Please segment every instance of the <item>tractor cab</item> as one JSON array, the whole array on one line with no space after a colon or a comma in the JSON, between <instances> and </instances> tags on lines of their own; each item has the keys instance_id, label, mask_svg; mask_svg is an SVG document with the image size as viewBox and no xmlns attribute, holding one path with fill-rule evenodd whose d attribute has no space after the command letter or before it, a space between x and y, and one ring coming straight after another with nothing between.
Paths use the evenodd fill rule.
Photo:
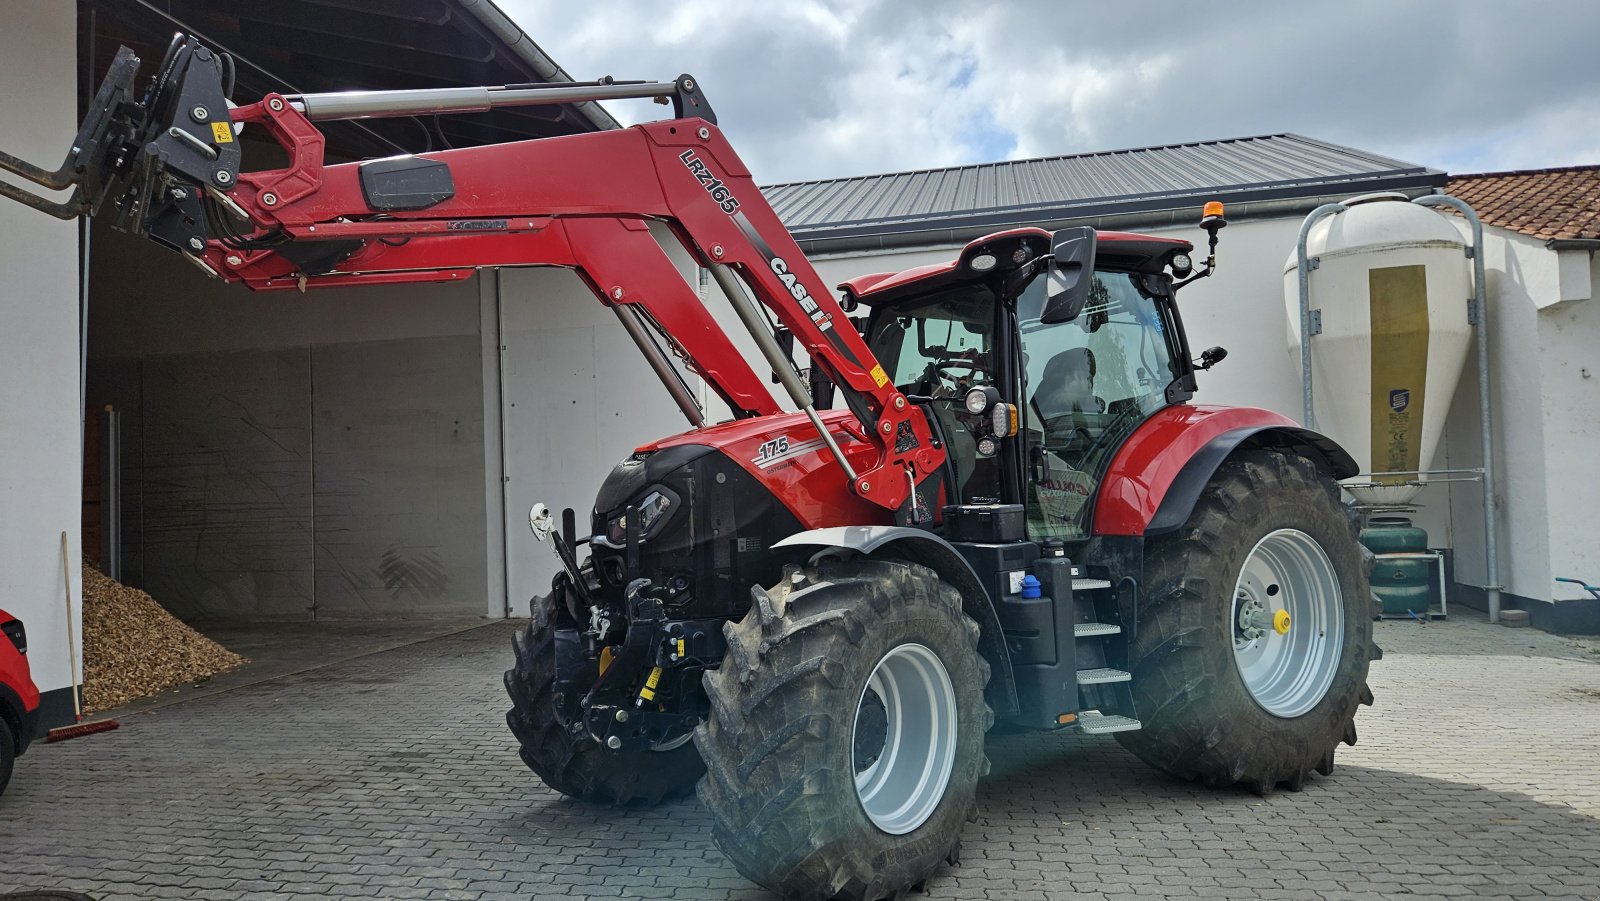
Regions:
<instances>
[{"instance_id":1,"label":"tractor cab","mask_svg":"<svg viewBox=\"0 0 1600 901\"><path fill-rule=\"evenodd\" d=\"M1094 496L1116 451L1136 428L1162 407L1187 400L1194 393L1194 370L1174 299L1175 287L1191 276L1190 241L1079 228L1055 232L1026 228L994 234L968 244L954 262L887 276L864 276L842 286L852 298L872 308L867 328L868 345L898 389L927 410L947 450L947 504L1024 504L1031 540L1088 538Z\"/></svg>"}]
</instances>

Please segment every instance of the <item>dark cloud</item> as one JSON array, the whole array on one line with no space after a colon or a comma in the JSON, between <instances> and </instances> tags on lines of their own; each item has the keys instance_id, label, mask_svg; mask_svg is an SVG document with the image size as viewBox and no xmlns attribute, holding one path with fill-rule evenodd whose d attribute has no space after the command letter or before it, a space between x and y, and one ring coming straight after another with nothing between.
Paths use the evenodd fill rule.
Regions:
<instances>
[{"instance_id":1,"label":"dark cloud","mask_svg":"<svg viewBox=\"0 0 1600 901\"><path fill-rule=\"evenodd\" d=\"M1456 172L1600 163L1600 4L1534 0L1300 3L1254 0L1196 5L1123 0L1117 3L1038 0L980 5L942 0L838 0L759 4L714 0L672 5L631 0L580 7L554 0L499 0L499 5L574 75L667 78L687 70L700 78L726 129L760 182L769 183L975 162L1290 131ZM624 122L659 117L659 107L611 107Z\"/></svg>"}]
</instances>

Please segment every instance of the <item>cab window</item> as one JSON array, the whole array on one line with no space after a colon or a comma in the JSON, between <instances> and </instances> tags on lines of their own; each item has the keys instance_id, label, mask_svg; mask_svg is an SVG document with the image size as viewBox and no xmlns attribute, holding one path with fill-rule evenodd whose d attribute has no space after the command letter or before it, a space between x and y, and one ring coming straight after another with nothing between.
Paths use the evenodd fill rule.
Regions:
<instances>
[{"instance_id":1,"label":"cab window","mask_svg":"<svg viewBox=\"0 0 1600 901\"><path fill-rule=\"evenodd\" d=\"M875 314L868 344L901 393L934 398L930 406L948 443L947 452L955 471L956 484L950 487L950 502L974 503L998 502L1000 495L998 461L979 457L977 450L978 418L966 413L962 398L971 387L994 384L994 294L982 286L963 286L929 296L927 300L900 305Z\"/></svg>"}]
</instances>

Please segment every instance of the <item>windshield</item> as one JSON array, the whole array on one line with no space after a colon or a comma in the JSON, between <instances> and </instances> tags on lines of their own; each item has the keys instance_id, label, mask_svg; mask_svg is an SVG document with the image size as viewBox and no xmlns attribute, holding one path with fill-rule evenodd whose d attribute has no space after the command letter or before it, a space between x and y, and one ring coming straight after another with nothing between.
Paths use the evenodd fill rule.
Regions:
<instances>
[{"instance_id":1,"label":"windshield","mask_svg":"<svg viewBox=\"0 0 1600 901\"><path fill-rule=\"evenodd\" d=\"M979 454L977 444L982 425L981 418L967 413L962 402L968 388L994 384L994 354L995 306L993 293L983 286L968 285L932 295L928 300L897 307L892 314L877 317L869 336L869 347L903 394L933 398L929 408L944 435L955 479L948 496L970 503L998 502L1000 498L999 461Z\"/></svg>"},{"instance_id":2,"label":"windshield","mask_svg":"<svg viewBox=\"0 0 1600 901\"><path fill-rule=\"evenodd\" d=\"M1044 279L1037 279L1017 300L1023 359L1025 436L1029 487L1026 498L1029 530L1033 539L1087 537L1090 502L1111 459L1126 437L1152 413L1166 405L1165 389L1174 377L1169 345L1155 299L1143 289L1136 275L1097 271L1084 311L1072 322L1044 325L1039 318L1044 300Z\"/></svg>"}]
</instances>

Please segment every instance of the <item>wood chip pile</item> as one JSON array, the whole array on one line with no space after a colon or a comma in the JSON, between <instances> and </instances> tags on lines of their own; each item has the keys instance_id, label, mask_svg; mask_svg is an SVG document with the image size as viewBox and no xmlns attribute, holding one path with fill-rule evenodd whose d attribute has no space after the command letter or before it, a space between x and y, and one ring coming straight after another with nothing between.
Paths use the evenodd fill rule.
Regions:
<instances>
[{"instance_id":1,"label":"wood chip pile","mask_svg":"<svg viewBox=\"0 0 1600 901\"><path fill-rule=\"evenodd\" d=\"M83 651L85 712L106 710L177 686L199 682L242 665L246 661L175 618L146 593L111 580L87 563L83 569Z\"/></svg>"}]
</instances>

